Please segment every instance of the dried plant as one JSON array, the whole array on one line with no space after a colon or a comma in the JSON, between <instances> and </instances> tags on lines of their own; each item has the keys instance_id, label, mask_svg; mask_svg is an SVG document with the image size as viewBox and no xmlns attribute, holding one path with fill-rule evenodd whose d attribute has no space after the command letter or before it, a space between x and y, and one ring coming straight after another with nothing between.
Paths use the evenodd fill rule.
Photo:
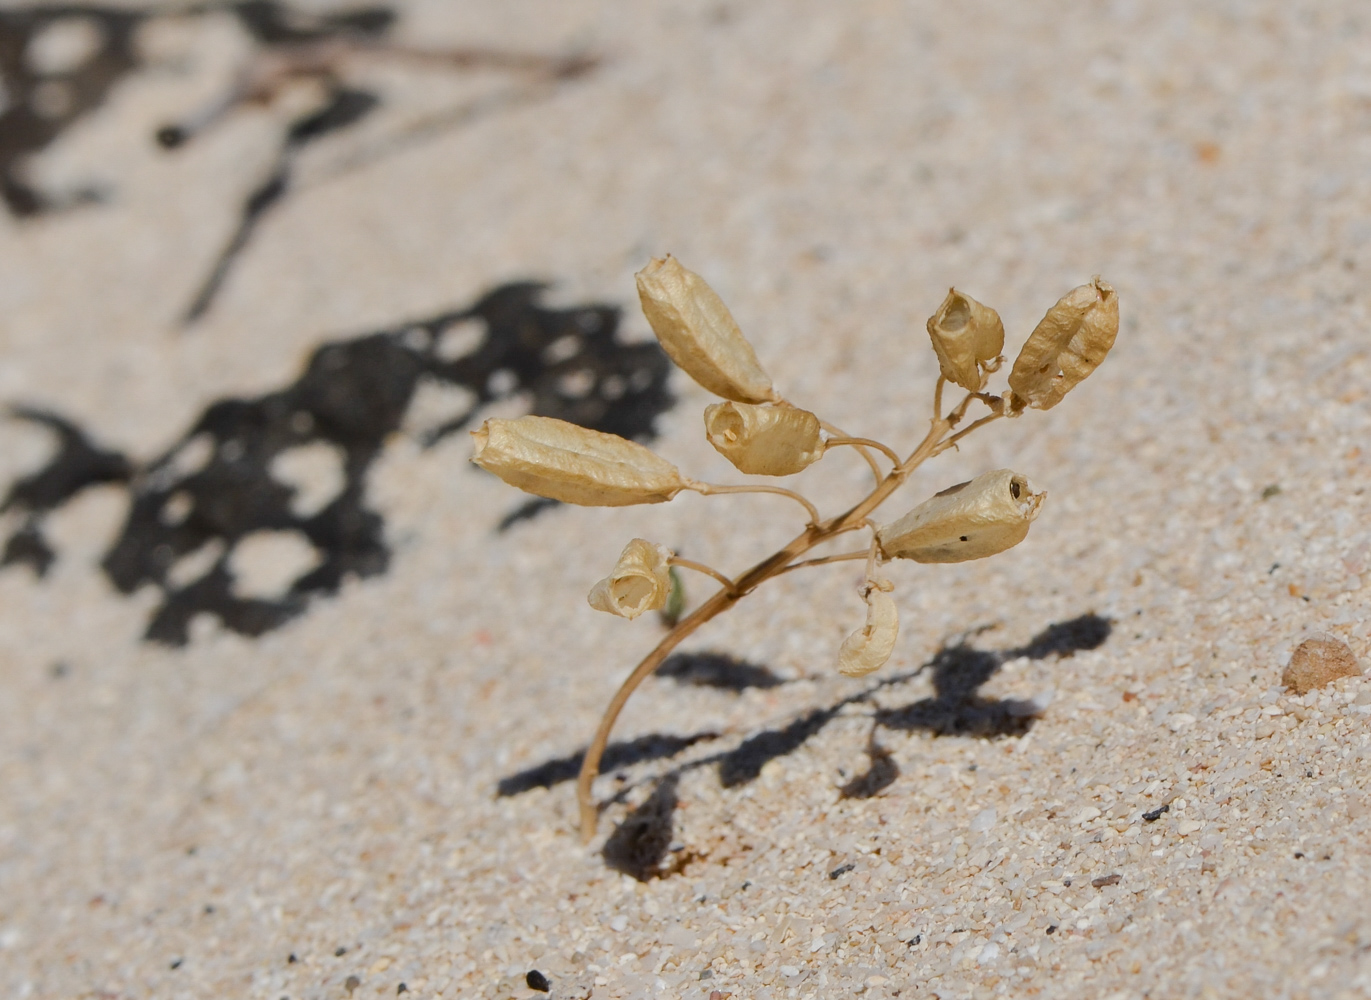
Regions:
<instances>
[{"instance_id":1,"label":"dried plant","mask_svg":"<svg viewBox=\"0 0 1371 1000\"><path fill-rule=\"evenodd\" d=\"M720 588L691 613L680 619L624 682L611 700L583 760L578 785L582 838L592 838L598 817L591 787L614 724L630 695L682 640L770 579L796 569L849 560L865 560L866 623L843 642L837 664L844 675L861 676L882 667L893 651L899 628L892 584L877 571L890 558L947 564L992 556L1023 541L1046 495L1010 469L992 471L938 493L893 522L878 526L871 516L923 463L994 420L1020 416L1026 408L1049 409L1099 365L1113 345L1119 325L1116 293L1098 278L1069 292L1051 308L1030 335L1011 370L1008 390L997 396L986 391L990 376L1003 364L1004 327L996 311L953 289L926 325L941 371L935 385L930 430L907 457L881 442L848 434L782 398L726 307L705 281L669 256L652 262L636 276L643 309L665 352L695 381L724 400L705 409L708 441L743 473L786 477L802 470L837 446L853 447L870 465L875 481L870 493L842 513L824 518L812 501L796 491L772 485L719 485L693 481L642 444L551 418L490 419L474 433L474 462L528 493L569 503L604 506L667 502L684 490L705 494L764 492L783 495L803 506L807 520L802 531L780 550L734 578L641 538L630 541L610 574L589 591L592 608L631 619L678 598L672 567L695 570L715 579ZM854 551L807 558L812 549L855 530L870 532L869 544ZM944 413L943 393L949 381L967 392L957 404ZM973 403L989 412L958 430Z\"/></svg>"}]
</instances>

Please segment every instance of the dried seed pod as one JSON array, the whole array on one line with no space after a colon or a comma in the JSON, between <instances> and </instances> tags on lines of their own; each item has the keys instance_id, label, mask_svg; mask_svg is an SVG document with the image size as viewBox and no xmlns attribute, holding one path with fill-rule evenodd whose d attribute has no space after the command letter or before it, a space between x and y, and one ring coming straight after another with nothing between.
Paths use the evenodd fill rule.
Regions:
<instances>
[{"instance_id":1,"label":"dried seed pod","mask_svg":"<svg viewBox=\"0 0 1371 1000\"><path fill-rule=\"evenodd\" d=\"M616 435L596 431L554 418L526 416L514 420L488 419L479 430L471 432L475 450L471 460L513 486L536 495L568 503L592 506L619 506L668 501L690 484L674 466L642 445Z\"/></svg>"},{"instance_id":2,"label":"dried seed pod","mask_svg":"<svg viewBox=\"0 0 1371 1000\"><path fill-rule=\"evenodd\" d=\"M901 518L877 531L878 543L885 558L906 558L925 563L951 563L983 558L1011 548L1025 538L1045 496L1045 492L1034 493L1026 478L1006 469L991 472L943 491L922 503Z\"/></svg>"},{"instance_id":3,"label":"dried seed pod","mask_svg":"<svg viewBox=\"0 0 1371 1000\"><path fill-rule=\"evenodd\" d=\"M819 419L811 412L788 405L757 405L730 401L707 406L704 417L707 436L711 445L743 473L776 476L784 476L797 473L822 457L824 450Z\"/></svg>"},{"instance_id":4,"label":"dried seed pod","mask_svg":"<svg viewBox=\"0 0 1371 1000\"><path fill-rule=\"evenodd\" d=\"M867 619L865 625L847 637L839 650L839 672L847 676L858 677L871 673L885 664L892 653L898 634L898 613L890 592L893 588L889 581L870 581L863 593L867 606Z\"/></svg>"},{"instance_id":5,"label":"dried seed pod","mask_svg":"<svg viewBox=\"0 0 1371 1000\"><path fill-rule=\"evenodd\" d=\"M1114 344L1119 325L1118 299L1114 289L1097 276L1090 284L1078 287L1059 300L1047 313L1031 334L1015 362L1009 377L1010 395L1007 413L1012 416L1021 413L1026 406L1046 410L1056 405L1070 389L1085 379L1103 360Z\"/></svg>"},{"instance_id":6,"label":"dried seed pod","mask_svg":"<svg viewBox=\"0 0 1371 1000\"><path fill-rule=\"evenodd\" d=\"M745 339L724 303L700 276L684 268L673 256L653 260L636 275L642 309L661 345L676 365L703 387L717 395L737 402L756 403L779 400L769 376L762 368L751 345Z\"/></svg>"},{"instance_id":7,"label":"dried seed pod","mask_svg":"<svg viewBox=\"0 0 1371 1000\"><path fill-rule=\"evenodd\" d=\"M970 391L978 391L982 384L981 369L994 370L986 365L999 357L1004 345L1004 326L997 312L953 288L926 325L943 377Z\"/></svg>"},{"instance_id":8,"label":"dried seed pod","mask_svg":"<svg viewBox=\"0 0 1371 1000\"><path fill-rule=\"evenodd\" d=\"M632 620L647 611L664 608L673 589L669 563L672 553L665 547L635 537L624 549L610 575L595 584L588 596L589 603L595 609Z\"/></svg>"}]
</instances>

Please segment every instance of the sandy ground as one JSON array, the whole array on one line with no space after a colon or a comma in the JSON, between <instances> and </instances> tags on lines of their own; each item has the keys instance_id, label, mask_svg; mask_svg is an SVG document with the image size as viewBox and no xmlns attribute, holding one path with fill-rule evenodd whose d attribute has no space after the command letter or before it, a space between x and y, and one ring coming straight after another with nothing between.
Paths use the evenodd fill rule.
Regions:
<instances>
[{"instance_id":1,"label":"sandy ground","mask_svg":"<svg viewBox=\"0 0 1371 1000\"><path fill-rule=\"evenodd\" d=\"M855 563L786 576L692 639L684 676L651 680L625 712L598 841L584 849L574 835L573 761L615 685L663 632L650 615L630 624L591 612L583 595L635 535L736 572L794 534L797 512L779 498L684 498L664 507L552 510L497 533L518 496L468 465L465 433L426 449L410 430L390 435L367 480L367 504L383 516L391 563L255 639L198 616L185 647L143 642L156 588L120 595L98 568L130 504L126 487L94 486L53 512L46 530L58 557L42 581L21 565L0 572L0 994L11 997L523 998L536 968L559 997L773 1000L795 997L1350 997L1371 995L1370 686L1353 677L1298 698L1279 685L1291 649L1310 632L1332 633L1365 659L1371 642L1371 354L1364 275L1371 266L1371 20L1357 2L652 2L405 3L393 34L416 44L603 54L598 70L558 85L531 86L504 72L365 65L356 73L385 98L383 112L300 152L298 189L265 219L203 320L184 330L179 318L277 147L295 97L240 113L173 155L151 144L155 128L220 94L251 48L226 15L148 24L142 43L158 55L29 164L37 183L55 190L98 181L107 202L0 225L0 397L64 412L100 442L144 462L173 445L209 401L286 386L314 346L462 306L501 281L551 280L552 304L620 303L629 339L646 337L631 278L649 255L672 251L720 290L786 395L847 429L907 448L923 433L936 368L921 326L952 283L1001 310L1014 351L1048 304L1095 273L1119 289L1125 322L1108 364L1057 409L993 427L919 474L888 515L973 474L1008 464L1050 492L1027 543L979 564L891 567L904 628L891 664L863 682L835 674L836 646L862 620ZM654 446L696 477L737 481L699 432L707 394L678 376ZM866 471L853 455L833 454L802 479L828 511L857 496ZM26 423L0 427L0 471L7 482L42 465L48 438Z\"/></svg>"}]
</instances>

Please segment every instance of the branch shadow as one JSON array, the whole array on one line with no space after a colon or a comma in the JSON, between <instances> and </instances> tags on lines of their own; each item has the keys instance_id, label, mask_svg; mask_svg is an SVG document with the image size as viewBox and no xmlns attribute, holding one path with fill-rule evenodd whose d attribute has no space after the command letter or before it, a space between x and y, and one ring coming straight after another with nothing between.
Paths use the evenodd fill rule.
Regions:
<instances>
[{"instance_id":1,"label":"branch shadow","mask_svg":"<svg viewBox=\"0 0 1371 1000\"><path fill-rule=\"evenodd\" d=\"M902 773L891 752L877 741L873 730L866 752L870 762L868 769L850 780L839 789L840 797L844 799L866 799L874 797L893 783Z\"/></svg>"},{"instance_id":2,"label":"branch shadow","mask_svg":"<svg viewBox=\"0 0 1371 1000\"><path fill-rule=\"evenodd\" d=\"M1113 632L1111 619L1091 613L1050 625L1022 647L999 650L975 650L964 637L938 651L932 659L916 669L882 679L865 690L747 737L735 748L678 764L659 777L645 779L654 785L649 797L620 820L604 845L603 856L608 866L643 881L679 872L690 859L688 852L671 852L680 778L690 771L714 766L723 789L739 788L755 780L767 763L795 752L849 705L868 704L876 693L930 672L935 694L894 709L876 708L869 714L874 727L866 751L871 765L839 789L842 799L870 799L894 784L901 772L893 756L875 737L881 727L905 732L923 730L935 736L960 735L990 739L1023 734L1032 727L1041 709L1033 701L987 698L979 690L1011 659L1065 658L1101 646ZM686 737L654 734L608 747L601 773L636 762L671 758L695 743L717 738L721 734L703 732ZM555 759L500 780L496 796L505 797L575 779L584 752ZM599 808L625 802L635 786L627 784ZM736 662L720 653L693 654L697 660ZM692 668L691 653L672 671L687 675Z\"/></svg>"},{"instance_id":3,"label":"branch shadow","mask_svg":"<svg viewBox=\"0 0 1371 1000\"><path fill-rule=\"evenodd\" d=\"M677 792L680 779L680 772L672 772L660 779L647 799L620 821L604 844L601 855L608 866L641 882L668 876L681 869L687 859L670 854L674 833L674 815L679 803Z\"/></svg>"},{"instance_id":4,"label":"branch shadow","mask_svg":"<svg viewBox=\"0 0 1371 1000\"><path fill-rule=\"evenodd\" d=\"M785 681L767 667L753 664L724 653L709 651L671 654L655 671L655 676L669 678L682 685L710 687L739 693L750 688L769 689L782 685Z\"/></svg>"},{"instance_id":5,"label":"branch shadow","mask_svg":"<svg viewBox=\"0 0 1371 1000\"><path fill-rule=\"evenodd\" d=\"M610 743L602 756L600 774L643 762L675 757L695 743L719 737L717 732L704 731L686 736L650 734L626 741ZM586 751L582 750L563 757L555 758L501 779L497 784L496 798L510 797L538 788L546 788L577 779Z\"/></svg>"}]
</instances>

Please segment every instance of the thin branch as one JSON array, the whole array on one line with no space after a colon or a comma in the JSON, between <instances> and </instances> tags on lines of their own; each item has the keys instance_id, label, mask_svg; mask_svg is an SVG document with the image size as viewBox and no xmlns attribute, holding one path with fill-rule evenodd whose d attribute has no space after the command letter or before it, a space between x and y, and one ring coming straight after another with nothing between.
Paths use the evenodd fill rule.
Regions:
<instances>
[{"instance_id":1,"label":"thin branch","mask_svg":"<svg viewBox=\"0 0 1371 1000\"><path fill-rule=\"evenodd\" d=\"M878 487L885 477L878 464L863 445L854 445L857 451L870 467ZM830 441L835 439L856 440L840 428L821 420L820 427L831 436ZM898 466L898 458L895 462Z\"/></svg>"},{"instance_id":2,"label":"thin branch","mask_svg":"<svg viewBox=\"0 0 1371 1000\"><path fill-rule=\"evenodd\" d=\"M692 483L688 488L704 495L735 493L770 493L788 497L803 505L809 515L811 525L818 525L822 519L816 507L806 498L794 491L782 487L757 484L753 485L722 485L703 483Z\"/></svg>"},{"instance_id":3,"label":"thin branch","mask_svg":"<svg viewBox=\"0 0 1371 1000\"><path fill-rule=\"evenodd\" d=\"M935 423L941 420L943 391L946 379L940 374L937 380L934 392L933 407L933 411L934 415L933 419Z\"/></svg>"},{"instance_id":4,"label":"thin branch","mask_svg":"<svg viewBox=\"0 0 1371 1000\"><path fill-rule=\"evenodd\" d=\"M730 578L705 564L673 555L668 561L670 565L690 569L712 577L731 593L737 590L736 583Z\"/></svg>"},{"instance_id":5,"label":"thin branch","mask_svg":"<svg viewBox=\"0 0 1371 1000\"><path fill-rule=\"evenodd\" d=\"M899 466L901 460L896 452L888 446L878 441L872 439L855 437L831 437L825 443L826 448L836 446L872 447L880 451L888 457L895 466Z\"/></svg>"},{"instance_id":6,"label":"thin branch","mask_svg":"<svg viewBox=\"0 0 1371 1000\"><path fill-rule=\"evenodd\" d=\"M831 563L861 559L867 559L869 552L868 548L824 557L806 560L788 565L777 574L778 576L797 569Z\"/></svg>"},{"instance_id":7,"label":"thin branch","mask_svg":"<svg viewBox=\"0 0 1371 1000\"><path fill-rule=\"evenodd\" d=\"M955 446L958 441L979 428L1002 417L1003 413L993 413L977 420L941 443L938 449L939 453Z\"/></svg>"}]
</instances>

